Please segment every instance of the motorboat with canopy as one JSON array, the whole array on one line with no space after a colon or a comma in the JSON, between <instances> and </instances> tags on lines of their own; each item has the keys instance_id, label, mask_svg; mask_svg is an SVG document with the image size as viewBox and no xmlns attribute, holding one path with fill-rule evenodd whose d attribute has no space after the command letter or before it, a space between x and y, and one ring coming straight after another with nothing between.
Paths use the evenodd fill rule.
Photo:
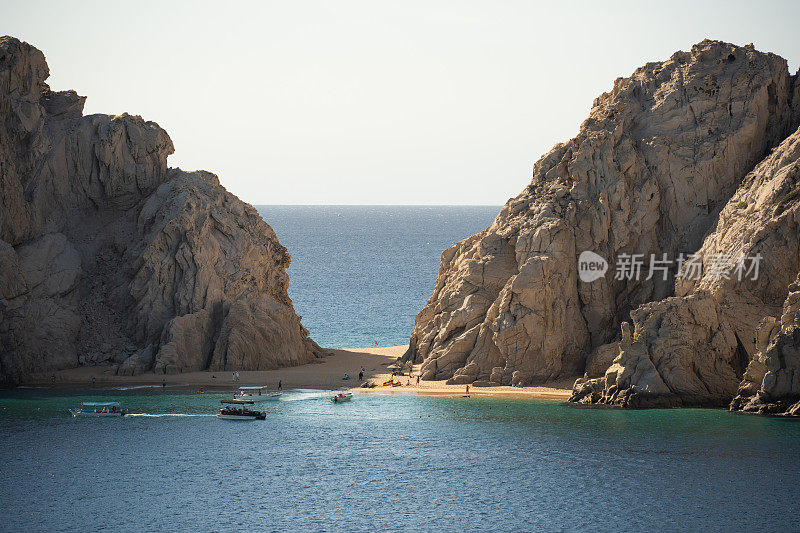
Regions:
<instances>
[{"instance_id":1,"label":"motorboat with canopy","mask_svg":"<svg viewBox=\"0 0 800 533\"><path fill-rule=\"evenodd\" d=\"M232 420L265 420L266 416L266 412L262 411L252 410L246 406L253 405L254 401L242 400L222 400L223 407L220 410L217 417L221 419Z\"/></svg>"},{"instance_id":2,"label":"motorboat with canopy","mask_svg":"<svg viewBox=\"0 0 800 533\"><path fill-rule=\"evenodd\" d=\"M272 401L279 400L282 393L280 390L271 390L264 386L243 386L238 389L234 396L235 399L246 400L257 402L266 401Z\"/></svg>"},{"instance_id":3,"label":"motorboat with canopy","mask_svg":"<svg viewBox=\"0 0 800 533\"><path fill-rule=\"evenodd\" d=\"M69 409L70 413L75 417L82 416L102 417L111 416L123 416L127 414L127 410L121 409L119 402L82 402L82 408L78 409Z\"/></svg>"}]
</instances>

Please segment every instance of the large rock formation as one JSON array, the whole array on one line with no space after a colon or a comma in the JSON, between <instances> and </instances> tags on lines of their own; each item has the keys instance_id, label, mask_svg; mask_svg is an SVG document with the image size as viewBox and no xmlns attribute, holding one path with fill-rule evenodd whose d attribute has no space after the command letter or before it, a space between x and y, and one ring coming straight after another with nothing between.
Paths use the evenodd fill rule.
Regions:
<instances>
[{"instance_id":1,"label":"large rock formation","mask_svg":"<svg viewBox=\"0 0 800 533\"><path fill-rule=\"evenodd\" d=\"M800 274L797 279L789 288L789 292L780 321L767 317L758 331L761 342L760 351L750 363L743 380L731 405L731 410L738 410L763 414L783 414L793 416L800 416Z\"/></svg>"},{"instance_id":2,"label":"large rock formation","mask_svg":"<svg viewBox=\"0 0 800 533\"><path fill-rule=\"evenodd\" d=\"M800 270L800 133L798 129L747 176L720 214L716 224L697 253L696 263L702 275L696 282L687 277L677 278L677 296L645 305L632 312L633 328L624 326L620 354L601 380L588 385L579 383L573 396L575 401L590 401L630 407L693 405L727 405L735 394L746 368L750 365L746 379L761 382L760 361L777 352L763 351L788 290ZM774 391L767 387L761 397L785 398L800 391L790 385ZM757 266L754 260L738 262L736 258L757 258L759 271L747 274L745 270ZM757 389L747 385L740 394L755 393ZM730 259L726 269L717 268L721 259ZM787 342L785 338L776 351L783 351ZM790 357L782 362L793 368Z\"/></svg>"},{"instance_id":3,"label":"large rock formation","mask_svg":"<svg viewBox=\"0 0 800 533\"><path fill-rule=\"evenodd\" d=\"M580 282L577 269L580 253L589 250L609 260L635 254L672 260L699 249L708 230L717 223L721 211L751 169L790 132L797 113L793 105L793 82L784 59L745 47L707 40L662 62L644 65L627 78L616 79L613 89L597 98L577 137L555 147L535 164L532 182L520 195L508 201L490 227L444 251L434 293L417 316L406 358L422 364L423 379L450 379L451 384L484 380L504 384L525 384L584 372L588 355L591 370L597 374L599 365L608 364L619 340L626 351L638 333L620 334L620 326L639 306L674 295L675 261L666 273L644 271L638 280L615 275L614 268L594 281ZM763 311L761 303L753 302L747 317L734 317L742 323L717 336L698 332L693 341L742 356L751 353L753 342L741 334L749 320ZM685 307L668 301L663 303L691 320L692 313L710 313L708 302L698 300ZM737 384L747 362L734 359L720 386L726 390ZM774 306L784 276L755 291L771 295L767 306ZM719 320L726 321L732 313L714 308ZM636 311L643 320L649 315L648 306Z\"/></svg>"},{"instance_id":4,"label":"large rock formation","mask_svg":"<svg viewBox=\"0 0 800 533\"><path fill-rule=\"evenodd\" d=\"M17 381L33 373L86 365L118 365L119 372L132 374L151 369L161 373L206 369L264 369L310 362L320 351L301 324L287 293L289 256L274 233L253 208L225 190L213 174L167 168L167 158L174 150L169 135L156 124L137 116L81 115L85 98L72 91L54 92L44 83L50 72L42 52L16 39L4 36L0 41L0 381Z\"/></svg>"}]
</instances>

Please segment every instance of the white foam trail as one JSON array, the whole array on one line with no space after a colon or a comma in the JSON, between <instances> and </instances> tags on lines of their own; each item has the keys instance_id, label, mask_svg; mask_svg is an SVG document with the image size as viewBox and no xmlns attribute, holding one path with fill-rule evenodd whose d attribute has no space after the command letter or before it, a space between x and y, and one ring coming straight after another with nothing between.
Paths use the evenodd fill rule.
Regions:
<instances>
[{"instance_id":1,"label":"white foam trail","mask_svg":"<svg viewBox=\"0 0 800 533\"><path fill-rule=\"evenodd\" d=\"M203 414L173 413L151 414L147 413L131 413L126 415L126 417L145 417L149 418L172 417L210 417L217 416L214 414Z\"/></svg>"},{"instance_id":2,"label":"white foam trail","mask_svg":"<svg viewBox=\"0 0 800 533\"><path fill-rule=\"evenodd\" d=\"M280 401L288 402L293 401L298 401L311 400L325 397L331 394L331 391L316 389L295 389L286 393L280 397Z\"/></svg>"}]
</instances>

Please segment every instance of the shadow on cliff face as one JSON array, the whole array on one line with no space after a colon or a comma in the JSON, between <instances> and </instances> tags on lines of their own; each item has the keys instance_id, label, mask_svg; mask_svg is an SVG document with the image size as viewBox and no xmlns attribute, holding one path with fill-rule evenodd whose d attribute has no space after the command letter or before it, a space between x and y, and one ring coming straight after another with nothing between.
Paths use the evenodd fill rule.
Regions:
<instances>
[{"instance_id":1,"label":"shadow on cliff face","mask_svg":"<svg viewBox=\"0 0 800 533\"><path fill-rule=\"evenodd\" d=\"M167 157L175 150L166 131L138 116L82 115L85 98L72 91L52 92L45 82L50 72L41 51L10 36L0 38L0 162L4 171L0 192L0 340L0 381L13 383L31 374L84 365L108 365L112 369L129 375L153 369L167 373L204 369L268 369L310 362L323 353L301 325L287 293L289 256L272 230L250 206L225 190L213 174L167 168Z\"/></svg>"},{"instance_id":2,"label":"shadow on cliff face","mask_svg":"<svg viewBox=\"0 0 800 533\"><path fill-rule=\"evenodd\" d=\"M587 389L583 399L631 405L724 405L733 397L747 363L756 355L755 330L762 318L778 314L787 288L800 268L794 204L787 202L777 217L774 204L795 186L796 153L791 138L778 146L800 123L800 83L779 56L708 39L662 62L650 63L614 83L613 89L597 98L577 137L555 147L535 164L531 184L508 202L490 227L444 251L434 293L417 316L405 359L422 364L424 379L449 379L451 383L530 384L604 367L610 372ZM577 258L585 250L611 260L625 254L644 257L698 253L708 261L717 253L764 255L762 278L737 284L707 276L693 284L679 281L674 263L667 278L618 279L609 274L587 284L577 279ZM512 261L498 261L508 250ZM631 317L627 334L620 328Z\"/></svg>"}]
</instances>

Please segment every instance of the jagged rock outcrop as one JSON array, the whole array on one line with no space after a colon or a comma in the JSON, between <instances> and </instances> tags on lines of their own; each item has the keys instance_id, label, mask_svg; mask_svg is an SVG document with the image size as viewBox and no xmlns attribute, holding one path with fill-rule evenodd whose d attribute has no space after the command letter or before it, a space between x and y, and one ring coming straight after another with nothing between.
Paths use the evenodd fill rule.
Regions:
<instances>
[{"instance_id":1,"label":"jagged rock outcrop","mask_svg":"<svg viewBox=\"0 0 800 533\"><path fill-rule=\"evenodd\" d=\"M782 329L775 326L789 287L800 271L800 132L799 128L749 174L719 215L717 223L697 253L700 278L678 277L676 285L677 296L642 306L631 313L633 328L624 325L620 353L604 377L589 385L579 383L573 392L573 401L636 407L702 405L727 405L739 389L738 408L759 391L765 378L763 363L769 358L773 375L766 379L762 394L749 405L748 410L771 409L761 403L781 403L800 391L791 381L797 359L792 359L792 309L797 296L790 295L786 301ZM773 351L764 348L769 338L779 329L785 330ZM758 258L759 273L743 271L756 266L756 261L738 262L736 258ZM774 376L781 372L788 373L775 389ZM721 258L731 258L726 269L716 268Z\"/></svg>"},{"instance_id":2,"label":"jagged rock outcrop","mask_svg":"<svg viewBox=\"0 0 800 533\"><path fill-rule=\"evenodd\" d=\"M759 329L762 344L756 357L750 362L742 382L730 407L734 411L754 412L761 414L780 414L792 416L800 416L800 274L790 288L779 323L774 319L767 318Z\"/></svg>"},{"instance_id":3,"label":"jagged rock outcrop","mask_svg":"<svg viewBox=\"0 0 800 533\"><path fill-rule=\"evenodd\" d=\"M226 191L213 174L167 168L167 158L174 150L169 135L156 124L136 116L82 115L85 98L72 91L54 92L44 83L50 72L41 51L12 37L1 37L0 42L0 326L0 381L18 381L33 373L85 365L119 365L119 371L128 375L152 369L160 373L205 369L261 369L300 364L313 360L321 351L301 325L287 293L289 256L272 230L251 207Z\"/></svg>"},{"instance_id":4,"label":"jagged rock outcrop","mask_svg":"<svg viewBox=\"0 0 800 533\"><path fill-rule=\"evenodd\" d=\"M417 316L406 359L422 363L422 379L449 379L453 383L468 383L476 380L504 384L524 384L582 373L589 353L609 355L603 347L620 339L620 325L638 306L674 295L674 266L665 280L658 274L647 280L647 271L638 280L616 279L613 270L590 283L578 280L577 261L582 251L592 251L609 260L628 254L675 258L696 251L746 174L789 133L795 117L793 80L782 57L708 39L664 62L646 64L629 77L616 80L612 91L599 96L576 138L555 147L535 164L532 183L518 196L508 201L490 227L443 252L434 293Z\"/></svg>"}]
</instances>

